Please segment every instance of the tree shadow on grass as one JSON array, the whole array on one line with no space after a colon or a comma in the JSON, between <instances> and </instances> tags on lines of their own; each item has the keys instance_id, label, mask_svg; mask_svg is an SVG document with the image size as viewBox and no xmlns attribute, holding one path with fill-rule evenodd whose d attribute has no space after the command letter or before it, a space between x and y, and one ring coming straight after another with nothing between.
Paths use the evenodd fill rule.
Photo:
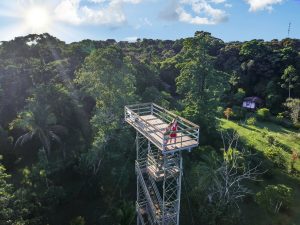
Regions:
<instances>
[{"instance_id":1,"label":"tree shadow on grass","mask_svg":"<svg viewBox=\"0 0 300 225\"><path fill-rule=\"evenodd\" d=\"M292 130L290 131L287 129L279 125L269 122L260 122L256 124L256 128L257 127L261 129L267 128L270 132L275 132L275 133L279 132L281 133L288 134L293 131Z\"/></svg>"}]
</instances>

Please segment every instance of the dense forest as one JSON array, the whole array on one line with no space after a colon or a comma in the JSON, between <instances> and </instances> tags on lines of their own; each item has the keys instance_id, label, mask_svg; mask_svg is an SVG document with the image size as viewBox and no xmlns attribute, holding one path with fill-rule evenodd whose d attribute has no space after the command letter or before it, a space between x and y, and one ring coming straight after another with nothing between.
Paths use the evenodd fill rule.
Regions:
<instances>
[{"instance_id":1,"label":"dense forest","mask_svg":"<svg viewBox=\"0 0 300 225\"><path fill-rule=\"evenodd\" d=\"M154 102L200 125L200 145L190 153L184 153L184 171L180 222L184 225L254 225L293 225L300 224L300 73L300 40L289 38L269 41L257 40L242 42L225 42L203 31L195 33L194 37L176 40L139 39L135 42L117 41L110 39L103 41L85 40L68 44L48 34L26 36L0 42L0 225L58 225L88 225L99 224L126 225L135 224L136 177L134 168L135 152L135 131L124 122L124 105L142 102ZM258 110L247 110L242 107L243 98L256 96L263 100Z\"/></svg>"}]
</instances>

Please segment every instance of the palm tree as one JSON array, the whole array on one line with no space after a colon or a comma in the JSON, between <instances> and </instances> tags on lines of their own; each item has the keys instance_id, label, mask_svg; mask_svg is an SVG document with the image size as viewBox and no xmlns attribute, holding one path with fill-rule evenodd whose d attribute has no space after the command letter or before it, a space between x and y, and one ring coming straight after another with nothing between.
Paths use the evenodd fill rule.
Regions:
<instances>
[{"instance_id":1,"label":"palm tree","mask_svg":"<svg viewBox=\"0 0 300 225\"><path fill-rule=\"evenodd\" d=\"M117 211L117 216L119 217L119 221L118 225L129 225L133 224L133 221L135 217L135 209L134 204L130 203L132 202L123 201L120 208Z\"/></svg>"},{"instance_id":2,"label":"palm tree","mask_svg":"<svg viewBox=\"0 0 300 225\"><path fill-rule=\"evenodd\" d=\"M19 137L16 141L15 146L22 145L30 140L34 137L37 137L40 142L42 146L46 151L49 154L51 150L51 141L55 141L61 143L60 135L66 134L67 132L66 128L60 125L56 125L56 118L54 114L50 112L50 106L44 106L34 101L30 101L28 105L26 110L20 113L17 117L10 125L10 129L14 129L16 127L20 128L26 131L24 134Z\"/></svg>"}]
</instances>

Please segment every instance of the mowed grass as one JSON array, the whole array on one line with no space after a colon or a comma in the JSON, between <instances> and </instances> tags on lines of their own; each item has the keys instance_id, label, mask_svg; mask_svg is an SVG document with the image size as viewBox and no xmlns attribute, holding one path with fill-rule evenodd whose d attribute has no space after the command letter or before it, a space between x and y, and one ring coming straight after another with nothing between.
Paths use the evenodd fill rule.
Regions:
<instances>
[{"instance_id":1,"label":"mowed grass","mask_svg":"<svg viewBox=\"0 0 300 225\"><path fill-rule=\"evenodd\" d=\"M270 214L266 212L253 201L242 206L245 210L244 211L245 224L268 225L300 225L300 177L291 176L287 171L277 169L273 171L273 177L268 179L263 179L262 181L251 186L252 192L254 194L264 189L264 187L270 184L284 184L294 189L293 201L290 210L286 212L281 212L278 214ZM281 144L300 153L300 136L299 131L287 129L274 123L266 122L257 122L256 125L247 125L237 122L224 119L219 119L221 129L225 130L230 129L237 131L240 136L240 140L259 151L264 152L266 148L270 145L267 138L264 134L267 132L269 136L272 136ZM291 152L283 150L283 154L290 163L291 157ZM300 160L299 159L294 167L300 172Z\"/></svg>"},{"instance_id":2,"label":"mowed grass","mask_svg":"<svg viewBox=\"0 0 300 225\"><path fill-rule=\"evenodd\" d=\"M241 141L245 142L248 146L249 144L259 151L264 152L269 145L267 137L263 135L267 132L268 135L274 137L276 141L280 143L280 144L298 152L300 155L300 131L287 129L279 125L269 122L258 122L254 125L248 125L228 120L224 119L219 119L220 123L220 127L224 129L233 129L237 131L240 136ZM288 161L292 160L291 159L291 152L283 151L283 153ZM300 160L298 160L295 165L295 168L300 171Z\"/></svg>"}]
</instances>

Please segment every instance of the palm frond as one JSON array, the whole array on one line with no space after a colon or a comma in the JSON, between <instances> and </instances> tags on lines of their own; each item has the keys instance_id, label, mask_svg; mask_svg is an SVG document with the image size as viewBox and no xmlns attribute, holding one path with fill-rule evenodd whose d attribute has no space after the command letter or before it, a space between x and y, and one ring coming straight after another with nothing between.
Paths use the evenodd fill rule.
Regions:
<instances>
[{"instance_id":1,"label":"palm frond","mask_svg":"<svg viewBox=\"0 0 300 225\"><path fill-rule=\"evenodd\" d=\"M22 135L17 139L15 143L15 147L19 145L21 146L26 142L32 139L33 135L32 136L32 132L28 132Z\"/></svg>"},{"instance_id":2,"label":"palm frond","mask_svg":"<svg viewBox=\"0 0 300 225\"><path fill-rule=\"evenodd\" d=\"M51 149L50 149L51 147L49 138L50 136L46 134L45 133L43 130L40 130L39 133L39 138L43 146L49 155Z\"/></svg>"},{"instance_id":3,"label":"palm frond","mask_svg":"<svg viewBox=\"0 0 300 225\"><path fill-rule=\"evenodd\" d=\"M59 136L52 131L49 131L50 137L59 143L61 143L61 140Z\"/></svg>"}]
</instances>

